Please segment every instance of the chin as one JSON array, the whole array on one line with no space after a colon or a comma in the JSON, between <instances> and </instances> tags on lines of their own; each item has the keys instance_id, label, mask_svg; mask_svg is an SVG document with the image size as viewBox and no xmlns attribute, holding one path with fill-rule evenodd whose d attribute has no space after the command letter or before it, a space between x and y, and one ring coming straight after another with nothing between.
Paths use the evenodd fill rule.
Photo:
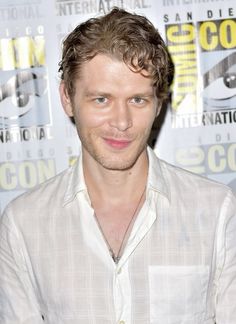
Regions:
<instances>
[{"instance_id":1,"label":"chin","mask_svg":"<svg viewBox=\"0 0 236 324\"><path fill-rule=\"evenodd\" d=\"M132 168L136 162L138 158L138 157L131 159L124 159L120 158L114 159L102 157L96 159L96 161L106 169L109 170L113 170L122 171L127 170Z\"/></svg>"},{"instance_id":2,"label":"chin","mask_svg":"<svg viewBox=\"0 0 236 324\"><path fill-rule=\"evenodd\" d=\"M131 164L121 164L123 165L119 164L112 163L110 164L106 164L104 165L103 163L103 167L108 170L117 171L123 171L131 169L134 164L135 163Z\"/></svg>"},{"instance_id":3,"label":"chin","mask_svg":"<svg viewBox=\"0 0 236 324\"><path fill-rule=\"evenodd\" d=\"M146 147L146 144L140 145L138 147L131 149L132 148L127 148L126 150L114 152L110 151L106 149L103 150L94 145L87 145L90 143L85 143L83 144L88 144L83 146L86 150L87 152L97 164L101 165L104 169L111 170L123 171L131 169L135 164L139 158L140 156L144 151Z\"/></svg>"}]
</instances>

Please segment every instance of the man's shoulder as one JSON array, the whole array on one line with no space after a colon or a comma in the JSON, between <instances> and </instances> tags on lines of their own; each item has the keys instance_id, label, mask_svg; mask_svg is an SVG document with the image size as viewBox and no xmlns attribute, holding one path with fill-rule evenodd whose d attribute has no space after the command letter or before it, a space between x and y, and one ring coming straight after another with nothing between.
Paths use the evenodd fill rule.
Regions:
<instances>
[{"instance_id":1,"label":"man's shoulder","mask_svg":"<svg viewBox=\"0 0 236 324\"><path fill-rule=\"evenodd\" d=\"M5 210L11 210L17 214L22 212L20 211L24 211L24 214L30 213L33 214L38 211L44 208L50 208L50 206L56 206L58 202L62 203L66 190L68 186L68 182L73 169L70 167L51 178L18 196L9 203Z\"/></svg>"},{"instance_id":2,"label":"man's shoulder","mask_svg":"<svg viewBox=\"0 0 236 324\"><path fill-rule=\"evenodd\" d=\"M197 174L190 171L171 164L165 161L160 159L160 163L163 174L168 186L170 191L176 191L180 195L185 195L186 197L193 196L198 197L214 195L217 196L222 196L228 195L230 191L234 197L234 194L231 189L231 188L224 184L208 178L204 175Z\"/></svg>"}]
</instances>

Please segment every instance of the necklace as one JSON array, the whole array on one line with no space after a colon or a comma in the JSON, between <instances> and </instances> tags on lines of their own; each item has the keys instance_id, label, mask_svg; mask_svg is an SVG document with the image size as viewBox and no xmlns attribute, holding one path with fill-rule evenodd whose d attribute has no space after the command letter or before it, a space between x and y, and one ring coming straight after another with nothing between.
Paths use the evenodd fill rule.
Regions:
<instances>
[{"instance_id":1,"label":"necklace","mask_svg":"<svg viewBox=\"0 0 236 324\"><path fill-rule=\"evenodd\" d=\"M116 264L118 264L125 246L126 241L127 243L128 235L126 235L130 232L131 226L134 222L136 218L138 209L139 209L141 202L145 192L146 186L145 187L140 197L132 215L131 220L130 220L126 229L120 246L118 251L117 256L111 247L103 231L100 223L98 220L96 213L94 212L95 219L106 244L108 248L110 254L113 260Z\"/></svg>"}]
</instances>

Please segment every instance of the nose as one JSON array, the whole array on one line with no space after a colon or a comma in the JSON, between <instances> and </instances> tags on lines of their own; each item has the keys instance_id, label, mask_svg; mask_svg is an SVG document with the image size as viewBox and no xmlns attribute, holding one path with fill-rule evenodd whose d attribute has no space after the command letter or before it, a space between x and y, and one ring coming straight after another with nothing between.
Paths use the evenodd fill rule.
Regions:
<instances>
[{"instance_id":1,"label":"nose","mask_svg":"<svg viewBox=\"0 0 236 324\"><path fill-rule=\"evenodd\" d=\"M127 103L121 102L116 102L113 107L111 116L110 121L110 125L120 131L124 131L128 129L132 126L132 115L130 109L130 108Z\"/></svg>"}]
</instances>

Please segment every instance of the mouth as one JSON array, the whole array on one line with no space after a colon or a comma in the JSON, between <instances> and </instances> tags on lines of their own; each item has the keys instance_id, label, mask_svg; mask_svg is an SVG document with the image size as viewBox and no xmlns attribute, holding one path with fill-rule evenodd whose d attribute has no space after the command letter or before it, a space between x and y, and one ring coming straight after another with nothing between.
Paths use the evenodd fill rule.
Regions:
<instances>
[{"instance_id":1,"label":"mouth","mask_svg":"<svg viewBox=\"0 0 236 324\"><path fill-rule=\"evenodd\" d=\"M131 140L119 139L108 138L104 138L104 140L108 146L109 146L116 149L123 149L129 146L131 142Z\"/></svg>"}]
</instances>

